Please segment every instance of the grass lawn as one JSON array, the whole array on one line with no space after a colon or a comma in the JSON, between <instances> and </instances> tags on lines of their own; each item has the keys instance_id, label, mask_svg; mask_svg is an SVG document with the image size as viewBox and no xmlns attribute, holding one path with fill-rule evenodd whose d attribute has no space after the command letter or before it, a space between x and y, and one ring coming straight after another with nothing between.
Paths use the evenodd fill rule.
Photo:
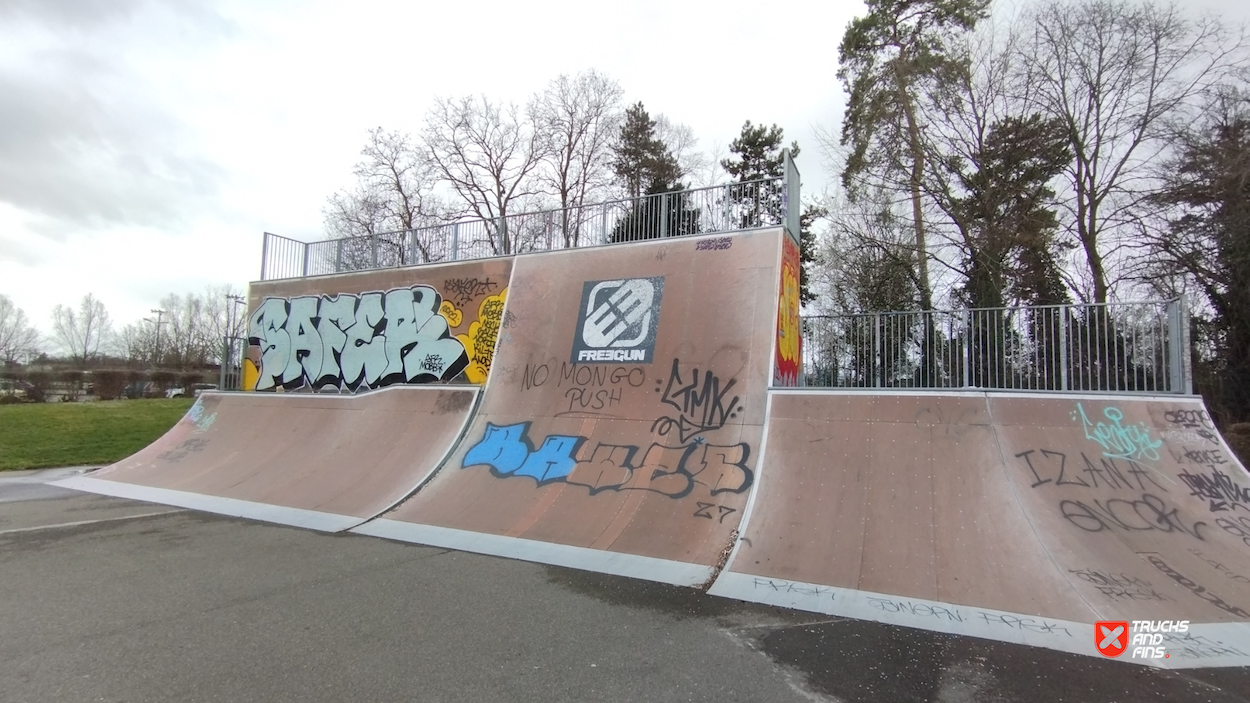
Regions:
<instances>
[{"instance_id":1,"label":"grass lawn","mask_svg":"<svg viewBox=\"0 0 1250 703\"><path fill-rule=\"evenodd\" d=\"M0 405L0 470L8 470L112 463L136 452L162 435L184 415L194 401L189 398L145 399L76 403L53 403Z\"/></svg>"}]
</instances>

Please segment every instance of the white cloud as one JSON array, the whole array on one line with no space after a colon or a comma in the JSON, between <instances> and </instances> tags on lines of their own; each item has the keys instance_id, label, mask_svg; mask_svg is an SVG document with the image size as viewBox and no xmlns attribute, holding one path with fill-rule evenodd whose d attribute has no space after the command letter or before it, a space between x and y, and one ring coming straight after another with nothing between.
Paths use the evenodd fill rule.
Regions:
<instances>
[{"instance_id":1,"label":"white cloud","mask_svg":"<svg viewBox=\"0 0 1250 703\"><path fill-rule=\"evenodd\" d=\"M435 96L480 93L521 102L558 74L595 68L619 80L628 98L692 127L704 147L728 144L745 121L780 124L804 149L800 164L808 189L824 182L811 126L836 123L842 98L835 74L837 40L859 6L786 0L762 6L758 2L678 3L652 1L611 7L575 2L395 3L380 0L258 3L239 0L163 3L152 0L9 0L0 7L0 154L0 293L8 294L45 331L53 305L74 303L89 291L105 302L118 326L145 316L166 293L200 291L206 283L244 285L258 273L262 230L308 240L320 237L325 196L347 185L367 129L375 126L414 131Z\"/></svg>"}]
</instances>

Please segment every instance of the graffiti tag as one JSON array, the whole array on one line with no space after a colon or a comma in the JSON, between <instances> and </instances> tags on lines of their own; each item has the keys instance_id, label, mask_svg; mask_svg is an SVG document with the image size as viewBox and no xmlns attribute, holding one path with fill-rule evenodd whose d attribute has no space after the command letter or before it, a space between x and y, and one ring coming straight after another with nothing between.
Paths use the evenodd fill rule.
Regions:
<instances>
[{"instance_id":1,"label":"graffiti tag","mask_svg":"<svg viewBox=\"0 0 1250 703\"><path fill-rule=\"evenodd\" d=\"M701 378L697 367L693 370L688 383L683 378L680 367L680 360L674 358L667 383L663 390L660 401L678 410L678 417L661 416L654 421L651 430L662 436L667 436L675 427L680 441L684 443L697 434L722 428L738 409L739 395L725 401L736 382L733 378L723 385L721 379L708 369ZM661 392L658 384L655 392Z\"/></svg>"},{"instance_id":2,"label":"graffiti tag","mask_svg":"<svg viewBox=\"0 0 1250 703\"><path fill-rule=\"evenodd\" d=\"M1093 440L1104 448L1104 457L1156 461L1160 459L1159 449L1163 444L1162 440L1151 437L1151 429L1144 423L1122 425L1123 412L1117 407L1107 407L1102 412L1108 422L1092 422L1087 415L1081 403L1077 403L1076 412L1080 419L1087 439Z\"/></svg>"},{"instance_id":3,"label":"graffiti tag","mask_svg":"<svg viewBox=\"0 0 1250 703\"><path fill-rule=\"evenodd\" d=\"M605 491L647 490L678 499L689 495L698 484L712 494L745 492L753 482L753 473L747 464L750 452L748 444L718 445L702 442L676 447L653 443L643 451L637 445L618 445L592 442L586 437L571 435L548 435L536 450L528 434L530 422L499 426L488 422L482 439L469 449L462 462L462 468L484 465L497 477L525 476L534 479L538 485L560 482L587 487L592 495Z\"/></svg>"},{"instance_id":4,"label":"graffiti tag","mask_svg":"<svg viewBox=\"0 0 1250 703\"><path fill-rule=\"evenodd\" d=\"M374 388L399 383L419 383L451 380L470 363L463 343L449 335L448 319L439 314L442 298L432 287L420 285L384 292L265 299L249 318L249 343L260 348L261 364L254 390L294 389L306 386L317 388L333 385L355 391L363 387Z\"/></svg>"}]
</instances>

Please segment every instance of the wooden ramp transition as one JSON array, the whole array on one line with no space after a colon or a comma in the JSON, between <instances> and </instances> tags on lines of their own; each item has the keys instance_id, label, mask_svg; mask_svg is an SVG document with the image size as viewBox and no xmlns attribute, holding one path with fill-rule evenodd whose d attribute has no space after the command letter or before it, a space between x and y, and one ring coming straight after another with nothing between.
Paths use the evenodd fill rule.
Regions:
<instances>
[{"instance_id":1,"label":"wooden ramp transition","mask_svg":"<svg viewBox=\"0 0 1250 703\"><path fill-rule=\"evenodd\" d=\"M734 553L709 592L732 598L1097 656L1094 625L1100 621L1190 621L1186 632L1163 632L1166 659L1143 659L1126 652L1122 659L1163 667L1250 666L1250 477L1221 440L1199 398L908 392L775 391L771 390L761 469Z\"/></svg>"},{"instance_id":2,"label":"wooden ramp transition","mask_svg":"<svg viewBox=\"0 0 1250 703\"><path fill-rule=\"evenodd\" d=\"M479 390L473 386L395 386L359 395L296 393L205 393L166 435L131 457L91 474L58 481L56 485L92 492L328 531L345 530L383 512L412 492L439 464L455 444L473 410Z\"/></svg>"},{"instance_id":3,"label":"wooden ramp transition","mask_svg":"<svg viewBox=\"0 0 1250 703\"><path fill-rule=\"evenodd\" d=\"M500 344L480 406L462 442L436 476L396 510L353 530L366 534L678 584L696 585L708 582L727 553L756 477L767 387L772 376L784 232L779 229L710 237L684 237L618 246L519 256L515 259Z\"/></svg>"}]
</instances>

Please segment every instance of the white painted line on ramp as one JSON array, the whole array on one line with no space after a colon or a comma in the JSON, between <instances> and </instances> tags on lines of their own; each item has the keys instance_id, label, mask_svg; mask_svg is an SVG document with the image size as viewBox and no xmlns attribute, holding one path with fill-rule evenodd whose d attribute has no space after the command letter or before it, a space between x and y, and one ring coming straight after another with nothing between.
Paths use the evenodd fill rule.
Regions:
<instances>
[{"instance_id":1,"label":"white painted line on ramp","mask_svg":"<svg viewBox=\"0 0 1250 703\"><path fill-rule=\"evenodd\" d=\"M737 572L723 571L708 592L715 596L951 634L1031 646L1102 658L1095 648L1094 624L1077 622L903 596L892 595ZM1244 623L1190 623L1188 633L1167 635L1164 643L1170 658L1155 660L1116 659L1132 663L1170 669L1241 666L1250 665L1250 626Z\"/></svg>"},{"instance_id":2,"label":"white painted line on ramp","mask_svg":"<svg viewBox=\"0 0 1250 703\"><path fill-rule=\"evenodd\" d=\"M362 518L336 514L175 490L145 486L116 481L80 476L52 482L48 484L82 491L148 502L166 504L234 517L240 517L322 531L333 532L343 531L359 523Z\"/></svg>"},{"instance_id":3,"label":"white painted line on ramp","mask_svg":"<svg viewBox=\"0 0 1250 703\"><path fill-rule=\"evenodd\" d=\"M28 527L0 530L0 536L9 534L30 532L110 522L129 520L185 512L183 509L168 510L107 518L95 519Z\"/></svg>"},{"instance_id":4,"label":"white painted line on ramp","mask_svg":"<svg viewBox=\"0 0 1250 703\"><path fill-rule=\"evenodd\" d=\"M711 566L533 540L383 519L374 520L350 530L357 533L432 546L548 564L683 586L696 586L706 582L714 572Z\"/></svg>"}]
</instances>

